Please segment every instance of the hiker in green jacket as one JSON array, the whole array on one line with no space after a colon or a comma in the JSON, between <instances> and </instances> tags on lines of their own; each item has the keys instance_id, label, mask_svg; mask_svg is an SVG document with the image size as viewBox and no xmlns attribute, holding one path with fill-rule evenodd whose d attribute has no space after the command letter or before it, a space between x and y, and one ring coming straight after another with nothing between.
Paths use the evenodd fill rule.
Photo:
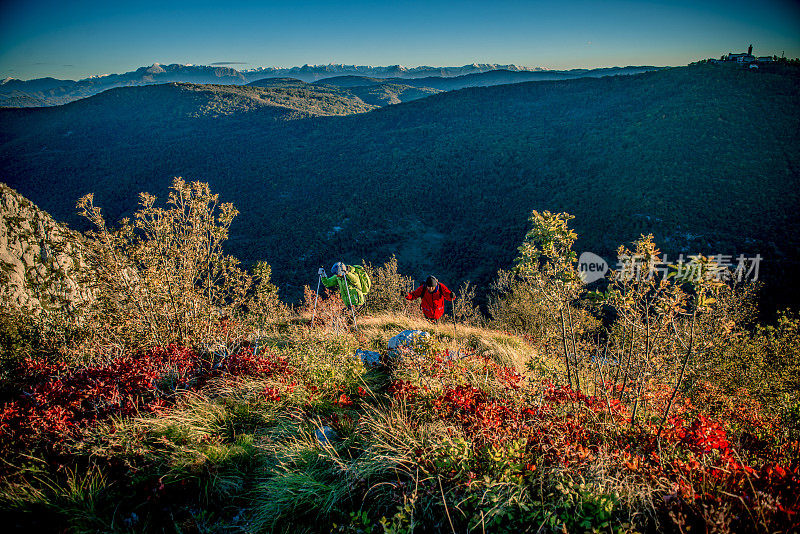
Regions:
<instances>
[{"instance_id":1,"label":"hiker in green jacket","mask_svg":"<svg viewBox=\"0 0 800 534\"><path fill-rule=\"evenodd\" d=\"M365 294L369 291L369 287L363 287L362 278L357 271L360 267L348 266L341 262L337 262L332 268L333 276L327 277L324 269L320 267L319 272L322 282L326 287L331 288L338 286L341 298L346 306L361 307L365 301Z\"/></svg>"}]
</instances>

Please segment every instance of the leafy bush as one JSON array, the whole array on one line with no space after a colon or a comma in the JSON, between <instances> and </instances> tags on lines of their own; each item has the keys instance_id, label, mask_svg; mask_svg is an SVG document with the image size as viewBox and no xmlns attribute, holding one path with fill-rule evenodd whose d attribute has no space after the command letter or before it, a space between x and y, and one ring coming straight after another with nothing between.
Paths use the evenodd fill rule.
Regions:
<instances>
[{"instance_id":1,"label":"leafy bush","mask_svg":"<svg viewBox=\"0 0 800 534\"><path fill-rule=\"evenodd\" d=\"M758 325L750 330L730 326L724 341L715 344L703 366L693 372L691 379L692 383L712 382L718 392L717 399L732 402L746 413L760 412L781 418L783 422L780 428L787 441L800 440L800 357L800 315L785 311L778 315L777 321L770 325ZM746 432L758 434L758 429L746 424Z\"/></svg>"},{"instance_id":2,"label":"leafy bush","mask_svg":"<svg viewBox=\"0 0 800 534\"><path fill-rule=\"evenodd\" d=\"M10 373L16 368L23 358L31 354L37 335L30 322L25 320L25 316L17 310L4 305L0 307L0 383L6 384L10 377Z\"/></svg>"},{"instance_id":3,"label":"leafy bush","mask_svg":"<svg viewBox=\"0 0 800 534\"><path fill-rule=\"evenodd\" d=\"M42 310L38 314L0 303L0 395L15 394L21 385L21 378L18 372L20 366L27 360L54 361L72 365L81 365L88 357L74 349L91 336L91 332L69 312L64 310Z\"/></svg>"},{"instance_id":4,"label":"leafy bush","mask_svg":"<svg viewBox=\"0 0 800 534\"><path fill-rule=\"evenodd\" d=\"M256 263L252 270L254 283L251 294L246 302L246 312L244 316L252 322L254 321L259 324L266 322L273 322L278 319L284 318L288 315L289 311L279 298L279 289L272 281L272 270L270 265L263 261Z\"/></svg>"},{"instance_id":5,"label":"leafy bush","mask_svg":"<svg viewBox=\"0 0 800 534\"><path fill-rule=\"evenodd\" d=\"M173 183L166 209L155 207L156 198L146 193L140 194L140 209L134 215L134 222L123 218L118 229L110 229L90 194L79 200L80 213L97 228L87 235L87 262L91 267L91 280L98 298L91 310L91 322L104 330L109 337L126 345L163 346L169 343L191 344L206 341L213 336L221 318L235 316L244 304L252 280L239 266L238 260L225 254L222 247L228 236L230 224L238 213L231 203L219 203L219 196L211 194L208 184L194 182L189 184L177 177Z\"/></svg>"},{"instance_id":6,"label":"leafy bush","mask_svg":"<svg viewBox=\"0 0 800 534\"><path fill-rule=\"evenodd\" d=\"M455 320L466 325L479 325L483 323L483 316L479 308L475 303L475 286L469 281L465 281L458 290L454 292L454 299L452 305Z\"/></svg>"},{"instance_id":7,"label":"leafy bush","mask_svg":"<svg viewBox=\"0 0 800 534\"><path fill-rule=\"evenodd\" d=\"M323 326L327 331L331 331L339 334L348 328L349 320L348 314L349 310L344 304L338 291L329 290L323 286L320 295L307 286L304 286L304 300L300 309L300 313L307 316L312 322L311 327Z\"/></svg>"},{"instance_id":8,"label":"leafy bush","mask_svg":"<svg viewBox=\"0 0 800 534\"><path fill-rule=\"evenodd\" d=\"M277 374L286 375L289 371L286 361L268 350L256 355L248 348L220 359L202 359L190 349L171 345L165 348L155 348L146 352L130 353L118 357L108 364L75 369L63 362L46 362L40 359L25 359L16 373L28 386L24 394L5 404L0 415L0 442L30 445L52 440L51 446L58 447L62 439L74 436L83 429L114 416L130 416L145 412L162 411L175 397L177 392L198 388L213 376L224 374L229 377L246 376L268 377Z\"/></svg>"},{"instance_id":9,"label":"leafy bush","mask_svg":"<svg viewBox=\"0 0 800 534\"><path fill-rule=\"evenodd\" d=\"M366 302L365 308L368 313L395 313L408 312L410 308L407 300L403 297L402 293L413 291L411 278L398 272L397 258L393 255L390 259L381 266L374 267L371 263L365 263L365 268L372 281L372 286Z\"/></svg>"},{"instance_id":10,"label":"leafy bush","mask_svg":"<svg viewBox=\"0 0 800 534\"><path fill-rule=\"evenodd\" d=\"M550 338L556 335L557 325L547 303L538 297L513 270L500 270L490 286L488 305L488 312L491 319L490 324L500 329L528 335L537 340Z\"/></svg>"}]
</instances>

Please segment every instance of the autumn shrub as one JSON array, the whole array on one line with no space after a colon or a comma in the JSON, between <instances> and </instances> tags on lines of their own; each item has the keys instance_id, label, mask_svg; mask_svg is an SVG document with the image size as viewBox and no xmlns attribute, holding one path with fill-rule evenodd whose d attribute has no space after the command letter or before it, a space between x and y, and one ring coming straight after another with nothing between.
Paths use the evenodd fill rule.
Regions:
<instances>
[{"instance_id":1,"label":"autumn shrub","mask_svg":"<svg viewBox=\"0 0 800 534\"><path fill-rule=\"evenodd\" d=\"M467 491L486 496L485 491L513 484L519 502L507 509L495 500L488 508L475 507L470 522L477 526L483 521L511 527L532 510L539 510L539 524L549 524L552 530L606 528L628 522L634 509L642 507L640 492L647 488L651 516L638 518L639 527L675 520L679 525L718 525L723 516L731 531L766 528L767 523L789 526L798 503L792 492L800 480L797 473L776 450L732 444L725 429L727 422L715 420L693 410L688 399L681 396L665 432L657 439L660 424L657 418L638 429L629 428L630 410L617 400L583 395L565 387L543 384L538 395L516 402L473 385L449 387L433 397L422 387L398 382L393 393L405 403L431 406L435 414L454 424L466 441L455 437L451 445L420 455L424 469L453 479ZM614 476L628 478L635 492L627 496L611 485ZM663 486L661 476L675 482L675 490ZM491 371L500 379L502 369Z\"/></svg>"},{"instance_id":2,"label":"autumn shrub","mask_svg":"<svg viewBox=\"0 0 800 534\"><path fill-rule=\"evenodd\" d=\"M3 305L0 309L0 383L6 385L12 377L13 370L17 367L24 357L31 355L39 341L40 335L33 322L14 308Z\"/></svg>"},{"instance_id":3,"label":"autumn shrub","mask_svg":"<svg viewBox=\"0 0 800 534\"><path fill-rule=\"evenodd\" d=\"M365 311L370 314L412 312L414 311L402 294L413 291L412 278L398 272L397 258L393 255L384 265L374 266L369 263L365 263L365 269L371 278L372 284L365 306Z\"/></svg>"},{"instance_id":4,"label":"autumn shrub","mask_svg":"<svg viewBox=\"0 0 800 534\"><path fill-rule=\"evenodd\" d=\"M588 293L577 270L577 259L572 247L577 236L569 228L570 215L533 212L530 217L531 227L520 248L514 271L500 271L489 306L495 325L518 331L525 329L540 350L552 358L559 356L563 364L557 371L562 381L577 391L595 394L605 391L631 407L631 423L635 424L639 418L660 417L664 425L679 391L684 391L697 381L720 375L720 368L734 369L736 365L731 357L725 364L719 354L729 354L738 337L745 336L755 314L751 287L734 286L726 281L724 269L709 258L694 256L685 265L671 266L664 262L652 236L641 236L631 247L621 246L618 251L619 269L609 272L607 289ZM654 394L666 387L671 391L671 398L657 405ZM735 379L727 382L728 392L736 390Z\"/></svg>"},{"instance_id":5,"label":"autumn shrub","mask_svg":"<svg viewBox=\"0 0 800 534\"><path fill-rule=\"evenodd\" d=\"M364 380L365 369L358 357L354 355L359 343L348 336L340 336L334 339L319 341L317 337L292 343L290 359L298 370L297 372L302 382L312 384L317 393L329 400L337 400L343 394L350 396L355 395L358 387L367 385Z\"/></svg>"},{"instance_id":6,"label":"autumn shrub","mask_svg":"<svg viewBox=\"0 0 800 534\"><path fill-rule=\"evenodd\" d=\"M770 417L769 411L759 399L765 399L764 390L772 390L767 367L756 362L764 359L744 354L759 344L753 342L761 328L752 326L755 313L754 286L734 284L727 280L723 268L710 258L695 255L687 265L665 266L660 274L648 270L648 265L663 265L651 236L642 236L631 250L621 246L619 253L621 258L636 258L630 269L648 274L632 277L614 277L606 294L597 300L614 309L617 319L610 333L611 350L606 346L603 351L614 355L615 364L614 383L616 388L618 374L624 377L615 396L633 403L632 420L636 418L640 400L646 417L649 409L661 414L662 425L667 420L672 404L678 393L716 391L716 395L695 395L698 406L707 413L722 413L725 403L718 400L727 398L738 407L751 407L743 413L759 412L759 416L745 421L738 431L761 426L756 422ZM672 389L671 398L662 404L652 402L665 384ZM757 379L751 372L757 367L762 371Z\"/></svg>"},{"instance_id":7,"label":"autumn shrub","mask_svg":"<svg viewBox=\"0 0 800 534\"><path fill-rule=\"evenodd\" d=\"M582 375L592 371L589 359L599 322L591 316L581 298L585 291L583 281L577 269L577 255L572 249L577 236L569 227L569 221L574 217L566 213L534 212L529 217L530 227L520 247L513 271L500 273L494 285L490 305L495 323L513 331L530 335L548 351L560 352L563 363L563 372L566 383L580 391ZM520 330L527 326L532 327L532 331Z\"/></svg>"},{"instance_id":8,"label":"autumn shrub","mask_svg":"<svg viewBox=\"0 0 800 534\"><path fill-rule=\"evenodd\" d=\"M536 339L549 339L557 335L557 324L548 304L537 297L534 291L512 270L499 270L495 279L490 285L488 300L488 312L491 319L489 324L499 329L520 333L524 333Z\"/></svg>"},{"instance_id":9,"label":"autumn shrub","mask_svg":"<svg viewBox=\"0 0 800 534\"><path fill-rule=\"evenodd\" d=\"M81 365L85 360L84 356L73 349L92 336L92 332L71 314L66 314L59 310L43 310L38 313L34 313L11 306L0 306L0 397L16 394L21 386L21 379L17 371L26 359L32 359L50 362L55 361L64 362L73 365Z\"/></svg>"},{"instance_id":10,"label":"autumn shrub","mask_svg":"<svg viewBox=\"0 0 800 534\"><path fill-rule=\"evenodd\" d=\"M24 392L2 406L0 414L0 442L10 450L21 447L59 446L63 438L74 437L87 428L112 416L130 416L142 413L162 411L177 398L177 393L197 389L213 376L237 377L241 376L268 377L276 374L287 375L289 370L287 361L272 351L262 351L257 355L249 347L220 359L203 359L190 349L172 345L164 348L157 347L149 350L127 353L106 364L76 368L63 361L48 362L41 359L26 358L16 373L18 380L26 385Z\"/></svg>"},{"instance_id":11,"label":"autumn shrub","mask_svg":"<svg viewBox=\"0 0 800 534\"><path fill-rule=\"evenodd\" d=\"M300 314L308 317L310 328L321 328L326 332L338 334L344 333L348 328L348 309L344 304L338 291L330 290L321 286L319 295L309 287L305 285L303 302L299 309Z\"/></svg>"},{"instance_id":12,"label":"autumn shrub","mask_svg":"<svg viewBox=\"0 0 800 534\"><path fill-rule=\"evenodd\" d=\"M469 281L465 281L454 293L454 299L452 303L452 311L454 319L459 323L471 326L482 325L484 318L479 307L475 302L476 297L475 290L475 286Z\"/></svg>"},{"instance_id":13,"label":"autumn shrub","mask_svg":"<svg viewBox=\"0 0 800 534\"><path fill-rule=\"evenodd\" d=\"M110 341L127 346L163 346L169 343L196 344L213 340L232 325L242 325L245 310L261 313L280 309L276 288L269 282L270 270L264 263L256 267L261 283L252 290L253 278L240 268L238 260L226 254L223 249L232 221L238 213L231 203L219 203L219 196L211 193L208 184L197 182L188 183L176 177L169 193L166 208L156 207L156 198L146 193L140 194L140 207L131 220L123 218L118 228L110 228L89 194L78 202L79 212L95 226L87 235L87 262L91 269L90 283L97 297L89 311L92 325Z\"/></svg>"},{"instance_id":14,"label":"autumn shrub","mask_svg":"<svg viewBox=\"0 0 800 534\"><path fill-rule=\"evenodd\" d=\"M669 476L681 488L670 503L681 502L682 509L663 510L680 529L712 524L721 530L746 528L733 510L760 515L748 528L767 529L764 517L777 510L778 523L791 526L795 499L788 497L797 481L788 465L796 465L796 398L797 322L785 315L772 327L752 326L755 315L754 286L735 285L713 258L695 256L685 265L666 265L651 236L641 236L631 247L619 247L620 270L611 271L606 291L587 293L577 275L571 245L575 238L567 226L570 215L532 212L530 230L521 248L516 271L501 272L489 305L496 325L531 329L535 346L554 356L559 354L565 365L554 374L570 390L566 413L580 418L582 397L591 394L595 408L613 412L618 429L597 433L603 443L627 432L660 447L651 460L669 465ZM463 421L473 425L488 413L502 416L503 410L483 408L485 390L453 390L463 407L450 415L472 414ZM597 322L588 329L580 327L580 310L595 310L606 326ZM570 437L567 442L586 443L587 433ZM738 501L724 498L738 491L749 493ZM785 462L774 479L773 464ZM628 462L629 470L638 471L640 464ZM770 504L771 498L783 499L781 506ZM655 489L655 477L644 483ZM514 426L500 422L505 432ZM686 464L687 455L698 458ZM764 490L752 488L765 483ZM568 436L563 429L555 434Z\"/></svg>"},{"instance_id":15,"label":"autumn shrub","mask_svg":"<svg viewBox=\"0 0 800 534\"><path fill-rule=\"evenodd\" d=\"M279 289L272 281L272 268L266 261L260 261L255 264L252 270L253 283L248 298L245 303L243 316L256 325L262 325L287 318L290 312L286 305L280 300Z\"/></svg>"},{"instance_id":16,"label":"autumn shrub","mask_svg":"<svg viewBox=\"0 0 800 534\"><path fill-rule=\"evenodd\" d=\"M738 325L731 326L714 346L701 368L692 373L692 382L711 382L719 393L720 398L738 400L740 404L748 407L747 412L757 411L769 416L781 418L782 424L775 430L787 441L800 440L800 320L796 313L782 312L773 324L759 324L752 328L742 328Z\"/></svg>"}]
</instances>

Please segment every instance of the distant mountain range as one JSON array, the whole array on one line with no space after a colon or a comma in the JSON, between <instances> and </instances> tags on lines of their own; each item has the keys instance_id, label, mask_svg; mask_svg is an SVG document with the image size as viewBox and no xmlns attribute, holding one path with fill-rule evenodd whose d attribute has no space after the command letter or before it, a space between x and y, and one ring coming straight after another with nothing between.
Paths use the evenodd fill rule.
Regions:
<instances>
[{"instance_id":1,"label":"distant mountain range","mask_svg":"<svg viewBox=\"0 0 800 534\"><path fill-rule=\"evenodd\" d=\"M474 64L457 67L434 67L430 66L406 67L400 65L386 66L364 66L332 64L323 65L282 68L264 67L245 70L241 72L252 79L271 77L290 77L309 82L335 76L348 75L382 78L397 78L410 79L424 77L452 77L498 70L505 70L515 72L526 72L545 71L539 67L523 67L511 64L507 65L491 64Z\"/></svg>"},{"instance_id":2,"label":"distant mountain range","mask_svg":"<svg viewBox=\"0 0 800 534\"><path fill-rule=\"evenodd\" d=\"M0 85L0 106L21 107L59 105L90 96L112 88L174 82L232 84L244 84L248 81L243 74L234 69L225 67L195 66L173 64L169 65L156 64L149 67L142 67L134 71L122 74L113 74L94 76L77 81L46 78L24 81L16 79L4 79Z\"/></svg>"},{"instance_id":3,"label":"distant mountain range","mask_svg":"<svg viewBox=\"0 0 800 534\"><path fill-rule=\"evenodd\" d=\"M166 65L156 64L122 74L111 74L91 77L77 81L42 78L26 81L10 78L0 81L0 107L38 107L60 105L118 87L150 85L174 82L204 84L242 85L263 79L290 78L305 82L323 82L330 79L335 86L340 84L334 80L357 78L363 78L365 83L355 82L357 86L389 84L421 88L426 94L475 86L486 86L537 80L548 80L638 73L658 67L618 67L602 69L577 69L565 71L552 71L507 65L472 64L461 67L425 67L407 68L400 66L382 67L335 65L293 67L289 68L262 68L239 71L228 67L171 64ZM387 104L407 100L389 95L381 99ZM417 97L426 95L414 92Z\"/></svg>"}]
</instances>

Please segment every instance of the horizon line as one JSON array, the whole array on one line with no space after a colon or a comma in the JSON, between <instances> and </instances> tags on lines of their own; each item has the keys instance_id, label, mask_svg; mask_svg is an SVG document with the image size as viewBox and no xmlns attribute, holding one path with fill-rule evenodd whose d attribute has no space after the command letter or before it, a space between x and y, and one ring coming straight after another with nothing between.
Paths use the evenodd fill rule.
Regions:
<instances>
[{"instance_id":1,"label":"horizon line","mask_svg":"<svg viewBox=\"0 0 800 534\"><path fill-rule=\"evenodd\" d=\"M286 66L262 65L244 69L238 69L229 65L235 62L226 62L222 64L178 63L174 62L168 63L154 62L148 65L142 65L126 71L90 75L75 79L59 78L52 76L43 76L24 79L9 75L2 77L3 81L11 80L30 81L48 78L52 78L57 80L78 82L90 79L131 73L143 68L147 68L155 66L168 66L175 65L189 67L230 68L239 72L255 71L261 69L287 70L295 68L312 67L310 68L331 66L365 68L381 68L400 67L411 70L411 69L430 68L434 69L461 68L475 66L516 67L529 71L560 71L583 70L593 70L632 67L673 67L686 66L690 64L680 65L658 65L650 64L610 65L602 66L557 68L521 65L513 63L469 63L461 65L426 65L422 64L413 66L400 64L378 65L373 65L349 63L339 63L309 64ZM241 65L249 63L237 63Z\"/></svg>"}]
</instances>

